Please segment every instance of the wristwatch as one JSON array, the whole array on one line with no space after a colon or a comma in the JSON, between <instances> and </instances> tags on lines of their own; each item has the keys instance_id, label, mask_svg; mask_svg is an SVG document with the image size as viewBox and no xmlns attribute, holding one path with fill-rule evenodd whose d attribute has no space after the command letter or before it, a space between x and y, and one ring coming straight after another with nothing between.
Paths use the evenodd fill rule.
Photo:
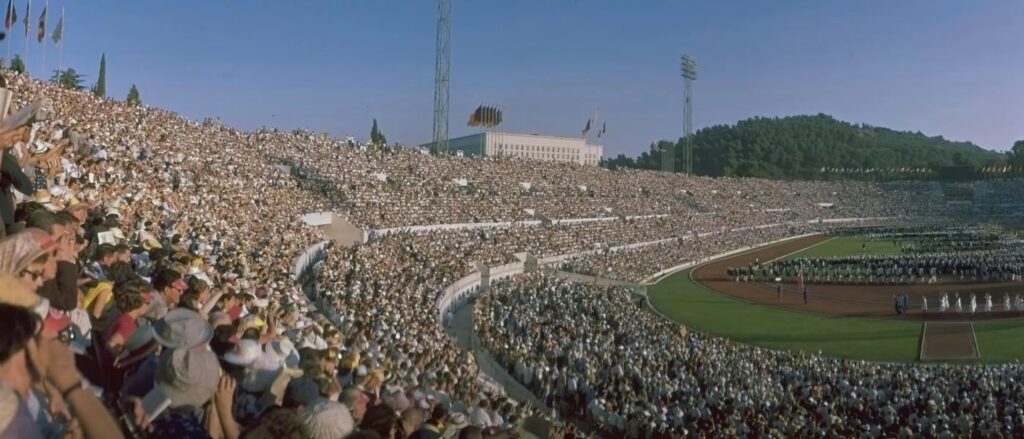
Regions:
<instances>
[{"instance_id":1,"label":"wristwatch","mask_svg":"<svg viewBox=\"0 0 1024 439\"><path fill-rule=\"evenodd\" d=\"M84 389L85 385L82 379L79 378L70 386L66 389L61 390L61 396L66 402L70 396L75 390Z\"/></svg>"}]
</instances>

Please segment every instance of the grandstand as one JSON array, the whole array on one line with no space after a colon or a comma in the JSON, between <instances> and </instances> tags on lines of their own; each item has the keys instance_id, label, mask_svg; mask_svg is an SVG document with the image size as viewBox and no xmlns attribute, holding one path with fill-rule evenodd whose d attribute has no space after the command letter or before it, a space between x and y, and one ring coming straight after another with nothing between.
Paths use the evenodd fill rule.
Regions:
<instances>
[{"instance_id":1,"label":"grandstand","mask_svg":"<svg viewBox=\"0 0 1024 439\"><path fill-rule=\"evenodd\" d=\"M539 419L582 433L640 437L694 434L707 436L904 434L1018 434L1023 423L1004 421L1020 403L1019 365L949 368L853 361L742 344L680 326L638 305L629 285L721 254L850 225L897 225L957 213L948 204L970 199L971 183L925 193L916 185L700 177L513 157L428 156L412 149L382 150L301 132L243 131L220 125L198 123L166 111L98 98L4 71L15 109L44 98L55 114L10 138L14 207L5 222L7 236L1 244L5 273L15 280L5 311L14 325L41 308L46 349L78 358L64 373L44 369L39 376L59 392L31 391L44 401L64 397L79 413L95 402L104 414L80 423L111 422L117 430L143 427L131 415L153 388L167 389L169 407L150 421L156 436L190 427L228 438L239 429L269 429L277 421L348 434L387 421L409 435L428 421L449 429L471 424L495 432L518 432ZM550 267L620 281L598 285L549 276ZM1021 194L1017 181L987 185L984 199ZM219 427L203 425L198 408L218 410ZM914 394L893 375L909 383L932 383L929 391ZM935 403L927 418L907 413ZM454 324L458 312L471 316L473 324ZM61 414L42 410L51 421Z\"/></svg>"}]
</instances>

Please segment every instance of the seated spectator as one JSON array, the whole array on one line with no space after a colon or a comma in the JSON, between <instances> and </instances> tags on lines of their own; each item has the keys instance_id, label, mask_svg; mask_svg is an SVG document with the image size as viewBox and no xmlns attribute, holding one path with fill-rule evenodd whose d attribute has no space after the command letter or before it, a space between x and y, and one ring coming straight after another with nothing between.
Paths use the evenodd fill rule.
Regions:
<instances>
[{"instance_id":1,"label":"seated spectator","mask_svg":"<svg viewBox=\"0 0 1024 439\"><path fill-rule=\"evenodd\" d=\"M124 352L125 344L135 332L138 326L138 321L147 310L148 306L147 300L152 300L153 295L150 286L143 280L133 280L116 285L114 289L114 301L120 313L106 330L104 338L106 346L115 359Z\"/></svg>"},{"instance_id":2,"label":"seated spectator","mask_svg":"<svg viewBox=\"0 0 1024 439\"><path fill-rule=\"evenodd\" d=\"M170 310L178 305L183 294L188 288L181 273L171 268L164 268L155 274L152 284L156 292L153 298L151 305L144 315L149 322L154 322L164 318Z\"/></svg>"},{"instance_id":3,"label":"seated spectator","mask_svg":"<svg viewBox=\"0 0 1024 439\"><path fill-rule=\"evenodd\" d=\"M448 420L448 410L440 404L433 406L429 419L425 422L421 428L409 436L409 439L436 439L440 438L445 424Z\"/></svg>"}]
</instances>

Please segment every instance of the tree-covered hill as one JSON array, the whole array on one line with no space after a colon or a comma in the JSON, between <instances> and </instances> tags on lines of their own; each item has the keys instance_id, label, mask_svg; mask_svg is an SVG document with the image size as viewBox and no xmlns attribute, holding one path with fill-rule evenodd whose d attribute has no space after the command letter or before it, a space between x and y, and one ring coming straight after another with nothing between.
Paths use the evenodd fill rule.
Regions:
<instances>
[{"instance_id":1,"label":"tree-covered hill","mask_svg":"<svg viewBox=\"0 0 1024 439\"><path fill-rule=\"evenodd\" d=\"M1007 159L1004 154L984 149L970 142L957 142L922 134L866 125L857 125L837 120L829 115L820 114L813 116L795 116L780 118L757 117L740 121L734 125L718 125L698 130L694 136L694 170L697 174L715 176L745 176L812 179L819 176L822 168L874 168L935 167L955 164L977 166L1003 163ZM650 169L661 169L661 151L667 147L675 147L675 170L683 168L681 143L662 142L651 145L650 150L633 159L622 155L606 161L608 167L636 167Z\"/></svg>"}]
</instances>

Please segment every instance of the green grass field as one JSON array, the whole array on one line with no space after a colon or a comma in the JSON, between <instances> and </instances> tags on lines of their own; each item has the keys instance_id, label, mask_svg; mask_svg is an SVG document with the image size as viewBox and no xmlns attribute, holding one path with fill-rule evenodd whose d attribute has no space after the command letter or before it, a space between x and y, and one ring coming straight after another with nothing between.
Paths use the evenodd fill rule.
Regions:
<instances>
[{"instance_id":1,"label":"green grass field","mask_svg":"<svg viewBox=\"0 0 1024 439\"><path fill-rule=\"evenodd\" d=\"M848 256L865 254L874 255L895 254L900 252L900 248L896 246L890 241L879 241L867 240L859 237L845 236L840 236L787 256L783 259L806 258L814 258Z\"/></svg>"},{"instance_id":2,"label":"green grass field","mask_svg":"<svg viewBox=\"0 0 1024 439\"><path fill-rule=\"evenodd\" d=\"M904 362L917 360L922 324L917 322L840 317L833 317L784 309L742 301L710 290L690 278L690 271L686 270L662 279L658 284L647 286L652 304L668 317L691 327L737 341L777 349L822 353L829 356L880 361ZM975 327L982 363L1002 363L1024 360L1024 327L1024 322L1003 322L976 322ZM841 249L854 247L841 241L833 246ZM826 247L827 243L809 250ZM855 244L858 252L861 245ZM860 242L853 238L849 242Z\"/></svg>"},{"instance_id":3,"label":"green grass field","mask_svg":"<svg viewBox=\"0 0 1024 439\"><path fill-rule=\"evenodd\" d=\"M829 317L817 314L804 313L745 302L710 290L691 279L688 270L672 275L647 289L654 306L668 317L691 327L738 341L776 349L817 352L832 356L883 361L916 361L921 325L917 323Z\"/></svg>"}]
</instances>

